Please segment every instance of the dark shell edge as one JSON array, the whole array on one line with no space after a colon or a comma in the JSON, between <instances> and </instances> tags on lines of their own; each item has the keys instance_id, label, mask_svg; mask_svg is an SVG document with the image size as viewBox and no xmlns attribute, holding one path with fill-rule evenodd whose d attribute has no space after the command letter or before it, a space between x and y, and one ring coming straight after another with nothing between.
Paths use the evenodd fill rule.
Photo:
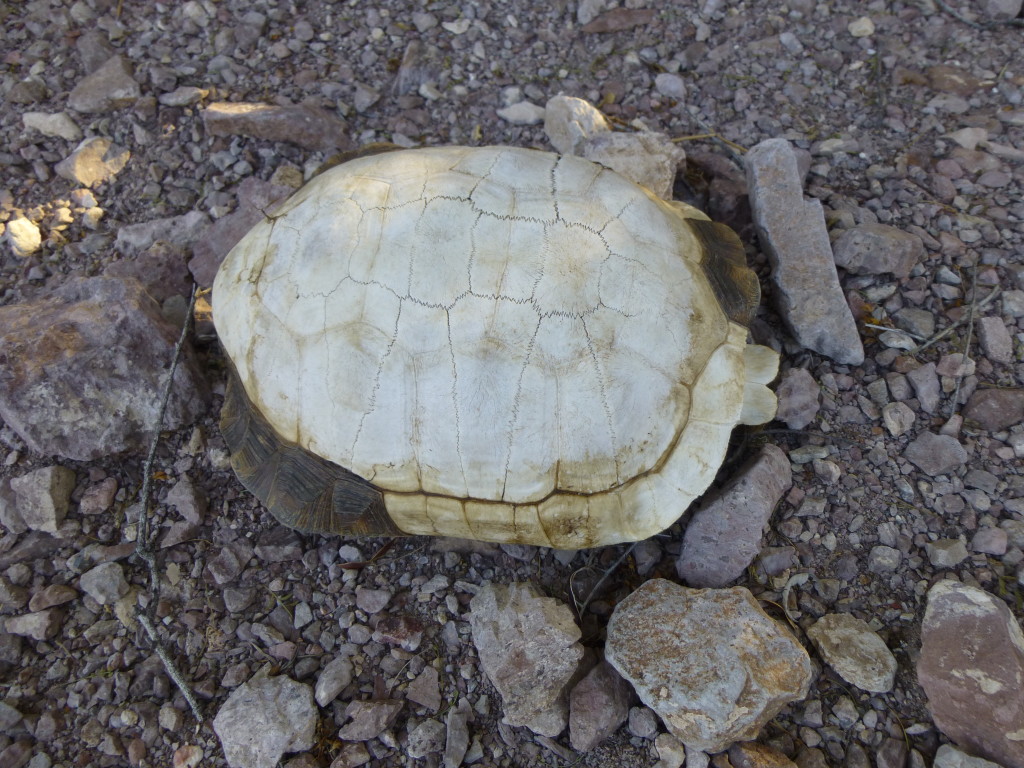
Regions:
<instances>
[{"instance_id":1,"label":"dark shell edge","mask_svg":"<svg viewBox=\"0 0 1024 768\"><path fill-rule=\"evenodd\" d=\"M745 252L738 235L727 225L703 219L687 218L686 222L703 247L701 266L721 306L731 320L748 328L760 302L760 286L756 274L747 266Z\"/></svg>"},{"instance_id":2,"label":"dark shell edge","mask_svg":"<svg viewBox=\"0 0 1024 768\"><path fill-rule=\"evenodd\" d=\"M228 362L228 377L220 421L220 428L230 453L230 462L241 484L269 509L280 524L308 533L365 536L406 536L388 516L381 492L367 480L333 462L318 456L281 437L251 402L232 364Z\"/></svg>"}]
</instances>

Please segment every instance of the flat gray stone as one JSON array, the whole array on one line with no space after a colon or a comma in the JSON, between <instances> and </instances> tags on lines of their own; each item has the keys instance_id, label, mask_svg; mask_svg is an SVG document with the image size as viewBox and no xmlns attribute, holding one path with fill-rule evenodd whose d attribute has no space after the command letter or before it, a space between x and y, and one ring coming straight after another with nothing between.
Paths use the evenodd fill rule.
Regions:
<instances>
[{"instance_id":1,"label":"flat gray stone","mask_svg":"<svg viewBox=\"0 0 1024 768\"><path fill-rule=\"evenodd\" d=\"M81 80L68 95L68 105L75 111L85 113L99 113L108 112L132 105L141 95L140 87L134 79L131 64L120 56L114 55L95 71Z\"/></svg>"},{"instance_id":2,"label":"flat gray stone","mask_svg":"<svg viewBox=\"0 0 1024 768\"><path fill-rule=\"evenodd\" d=\"M115 144L108 139L101 137L91 137L83 140L68 157L56 164L55 169L59 175L77 184L90 188L114 178L127 164L132 154L128 150Z\"/></svg>"},{"instance_id":3,"label":"flat gray stone","mask_svg":"<svg viewBox=\"0 0 1024 768\"><path fill-rule=\"evenodd\" d=\"M772 278L776 285L780 312L795 338L802 346L828 356L840 363L858 365L864 361L863 346L854 320L840 286L821 204L816 200L805 200L795 153L786 139L770 139L755 146L745 157L752 212L760 240L772 264Z\"/></svg>"},{"instance_id":4,"label":"flat gray stone","mask_svg":"<svg viewBox=\"0 0 1024 768\"><path fill-rule=\"evenodd\" d=\"M791 368L783 373L781 381L776 390L778 401L776 419L785 423L789 429L800 430L813 422L820 408L820 388L811 373L804 368Z\"/></svg>"},{"instance_id":5,"label":"flat gray stone","mask_svg":"<svg viewBox=\"0 0 1024 768\"><path fill-rule=\"evenodd\" d=\"M81 575L79 587L101 605L110 605L115 603L128 592L129 586L124 577L122 566L115 562L109 562L96 566Z\"/></svg>"},{"instance_id":6,"label":"flat gray stone","mask_svg":"<svg viewBox=\"0 0 1024 768\"><path fill-rule=\"evenodd\" d=\"M968 453L954 436L937 434L925 431L909 444L902 455L926 474L933 477L946 474L959 468L967 461Z\"/></svg>"},{"instance_id":7,"label":"flat gray stone","mask_svg":"<svg viewBox=\"0 0 1024 768\"><path fill-rule=\"evenodd\" d=\"M880 274L891 273L898 278L907 278L912 268L924 258L925 249L920 237L885 224L867 222L851 228L842 233L833 244L834 259L836 264L853 274Z\"/></svg>"},{"instance_id":8,"label":"flat gray stone","mask_svg":"<svg viewBox=\"0 0 1024 768\"><path fill-rule=\"evenodd\" d=\"M775 507L793 481L789 459L779 447L769 444L763 447L758 455L741 468L728 484L701 504L692 517L684 533L682 550L676 564L677 573L684 582L694 587L720 587L740 577L761 550L763 530Z\"/></svg>"},{"instance_id":9,"label":"flat gray stone","mask_svg":"<svg viewBox=\"0 0 1024 768\"><path fill-rule=\"evenodd\" d=\"M20 518L29 529L55 533L63 522L69 507L71 495L75 487L76 479L75 473L68 468L54 464L11 479L10 486L16 497L17 512Z\"/></svg>"},{"instance_id":10,"label":"flat gray stone","mask_svg":"<svg viewBox=\"0 0 1024 768\"><path fill-rule=\"evenodd\" d=\"M626 720L629 715L630 704L634 697L632 687L606 661L601 661L574 687L570 695L570 713L569 717L570 743L577 752L585 752L591 750L617 730Z\"/></svg>"},{"instance_id":11,"label":"flat gray stone","mask_svg":"<svg viewBox=\"0 0 1024 768\"><path fill-rule=\"evenodd\" d=\"M258 103L230 102L214 102L201 112L207 131L214 136L229 136L240 135L267 140L292 143L309 149L330 151L350 149L351 145L346 122L341 118L326 110L310 106L282 106Z\"/></svg>"},{"instance_id":12,"label":"flat gray stone","mask_svg":"<svg viewBox=\"0 0 1024 768\"><path fill-rule=\"evenodd\" d=\"M234 690L221 706L213 722L213 727L219 738L229 765L233 768L274 768L285 753L304 751L312 748L318 715L311 687L283 676L250 680Z\"/></svg>"}]
</instances>

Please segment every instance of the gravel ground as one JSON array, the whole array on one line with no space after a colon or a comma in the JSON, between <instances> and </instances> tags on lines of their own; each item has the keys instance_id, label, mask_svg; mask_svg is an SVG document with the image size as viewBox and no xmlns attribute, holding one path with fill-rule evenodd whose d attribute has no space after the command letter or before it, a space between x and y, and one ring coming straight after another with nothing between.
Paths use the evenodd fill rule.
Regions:
<instances>
[{"instance_id":1,"label":"gravel ground","mask_svg":"<svg viewBox=\"0 0 1024 768\"><path fill-rule=\"evenodd\" d=\"M999 548L976 543L977 533L1024 515L1023 427L987 431L968 421L955 433L969 454L967 466L930 478L901 456L921 430L938 431L978 387L1024 385L1021 307L1005 298L1024 287L1024 89L1020 27L998 22L994 0L955 12L930 2L682 2L646 12L633 1L610 15L602 1L464 4L236 2L155 3L39 0L0 5L3 28L0 212L8 221L21 212L42 226L42 249L19 259L5 246L0 264L0 304L21 303L76 275L98 275L121 257L114 243L122 227L199 210L215 219L230 213L239 181L312 173L333 151L253 138L209 135L199 111L215 100L311 105L344 118L347 143L549 145L532 109L560 92L592 100L621 128L641 126L677 137L694 137L681 145L697 159L676 192L743 225L742 198L708 199L708 174L763 139L783 136L811 154L806 193L821 200L836 226L877 220L919 235L928 252L909 277L841 275L864 322L887 326L913 319L916 331L943 330L996 285L1005 293L983 312L1003 319L1011 334L1011 359L997 359L966 323L918 356L919 362L940 362L970 346L975 371L943 377L939 408L926 412L900 375L911 367L862 322L867 360L855 368L797 349L772 311L766 259L753 254L768 300L754 333L783 349L783 367L807 367L821 387L823 408L809 428L740 435L722 478L762 439L824 460L795 466L794 487L773 515L766 545L794 548L789 569L753 568L744 583L768 604L781 602L788 575L810 573L791 610L801 625L836 610L870 619L900 662L896 688L884 695L860 692L825 670L805 703L789 707L761 736L790 756L816 746L829 764L855 764L890 737L904 738L929 762L939 742L914 675L925 591L947 573L999 595L1021 618L1020 541ZM476 584L530 581L574 606L623 551L618 547L578 553L413 539L399 541L368 566L347 570L341 564L371 558L384 542L330 540L283 533L233 480L216 423L219 394L209 415L193 430L167 435L157 450L154 529L180 522L190 502L162 503L183 477L196 488L199 520L182 542L159 550L161 633L194 689L208 721L198 726L140 630L123 627L115 604L102 605L91 593L70 601L58 635L42 641L5 635L1 694L25 719L0 738L0 749L30 735L33 766L194 765L226 765L210 721L230 691L265 666L311 684L322 666L351 643L356 677L337 702L324 708L308 765L327 765L338 753L346 701L389 690L397 697L429 666L440 672L440 711L410 703L384 734L365 744L376 766L413 764L404 742L415 724L468 698L480 765L649 766L658 760L653 739L622 729L595 751L568 759L527 731L500 725L500 701L479 669L464 616ZM73 508L58 538L0 537L4 578L28 593L80 582L79 554L96 543L121 570L142 603L148 599L147 570L127 557L135 532L128 509L138 500L144 457L140 452L86 463L60 462L76 471L75 502L113 478L118 491L107 513L88 516ZM25 128L24 113L66 111L83 136L105 136L132 154L121 172L93 188L94 206L54 169L80 141ZM678 526L641 549L606 581L581 618L585 641L599 647L603 625L614 604L652 574L675 578ZM68 105L74 87L114 53L122 55L141 91L124 104L82 114ZM387 610L416 618L426 629L416 652L389 647L372 636L377 616L361 607L358 587L387 590ZM54 463L29 451L7 427L4 478ZM900 399L916 412L913 428L897 437L882 425L881 407ZM223 391L223 369L215 345L207 338L196 345L216 393ZM926 544L962 536L967 556L939 566ZM948 133L979 128L989 143L969 149ZM739 227L753 246L752 227Z\"/></svg>"}]
</instances>

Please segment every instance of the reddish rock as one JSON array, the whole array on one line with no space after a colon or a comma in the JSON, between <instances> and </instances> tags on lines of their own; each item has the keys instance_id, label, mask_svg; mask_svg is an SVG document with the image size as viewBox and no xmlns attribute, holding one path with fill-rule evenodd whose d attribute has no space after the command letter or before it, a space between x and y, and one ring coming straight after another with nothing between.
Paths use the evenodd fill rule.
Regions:
<instances>
[{"instance_id":1,"label":"reddish rock","mask_svg":"<svg viewBox=\"0 0 1024 768\"><path fill-rule=\"evenodd\" d=\"M1024 389L997 388L977 389L971 396L963 412L964 417L975 422L984 429L990 431L1001 431L1024 421Z\"/></svg>"},{"instance_id":2,"label":"reddish rock","mask_svg":"<svg viewBox=\"0 0 1024 768\"><path fill-rule=\"evenodd\" d=\"M922 646L917 668L918 679L927 696L935 724L950 739L971 753L999 763L1006 768L1024 768L1024 696L1024 634L1005 603L983 590L945 579L934 585L929 592L922 630Z\"/></svg>"},{"instance_id":3,"label":"reddish rock","mask_svg":"<svg viewBox=\"0 0 1024 768\"><path fill-rule=\"evenodd\" d=\"M351 144L347 134L347 125L343 119L323 109L307 106L281 106L257 103L215 102L201 112L208 133L215 136L243 135L266 140L288 142L310 149L319 150L349 149Z\"/></svg>"}]
</instances>

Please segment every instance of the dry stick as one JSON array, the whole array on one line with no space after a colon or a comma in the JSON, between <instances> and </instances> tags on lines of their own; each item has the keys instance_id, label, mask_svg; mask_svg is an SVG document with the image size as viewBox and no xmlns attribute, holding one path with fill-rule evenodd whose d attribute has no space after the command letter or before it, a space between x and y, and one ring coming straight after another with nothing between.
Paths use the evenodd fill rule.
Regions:
<instances>
[{"instance_id":1,"label":"dry stick","mask_svg":"<svg viewBox=\"0 0 1024 768\"><path fill-rule=\"evenodd\" d=\"M196 290L193 285L185 320L174 350L156 422L156 428L143 469L144 476L140 499L140 507L135 554L146 563L149 571L151 598L146 612L137 609L137 617L150 638L156 652L163 663L169 675L182 693L189 705L197 722L202 723L203 718L199 705L188 684L180 673L157 635L150 613L155 616L156 607L159 600L160 584L155 555L149 543L149 515L152 469L165 415L173 385L174 377L187 336L196 301Z\"/></svg>"},{"instance_id":2,"label":"dry stick","mask_svg":"<svg viewBox=\"0 0 1024 768\"><path fill-rule=\"evenodd\" d=\"M963 361L968 359L973 332L974 318L977 302L978 287L977 282L977 261L972 265L972 300L968 310L967 331L961 356L961 362L951 403L950 414L951 418L956 415L958 407L958 399L962 381L964 377L963 370Z\"/></svg>"}]
</instances>

